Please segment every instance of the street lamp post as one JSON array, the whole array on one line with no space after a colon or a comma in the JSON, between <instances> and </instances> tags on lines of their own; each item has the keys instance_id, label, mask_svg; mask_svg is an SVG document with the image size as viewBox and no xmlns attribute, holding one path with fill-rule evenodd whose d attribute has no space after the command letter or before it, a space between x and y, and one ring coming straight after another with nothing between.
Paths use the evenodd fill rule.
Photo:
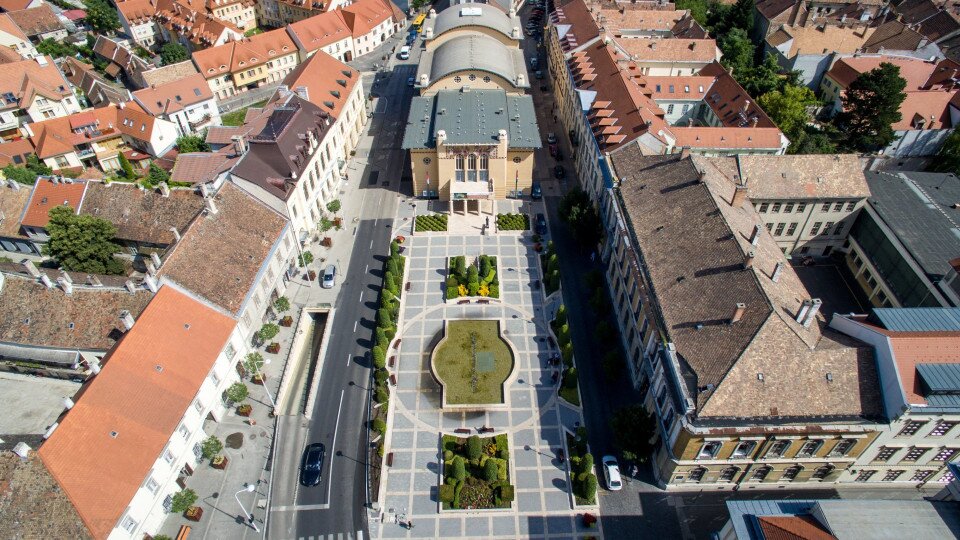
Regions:
<instances>
[{"instance_id":1,"label":"street lamp post","mask_svg":"<svg viewBox=\"0 0 960 540\"><path fill-rule=\"evenodd\" d=\"M267 385L267 382L261 371L257 362L253 362L253 365L256 375L259 376L263 384L262 385L272 406L275 411L277 409L276 404L273 398ZM263 362L265 364L270 364L270 359L264 359Z\"/></svg>"},{"instance_id":2,"label":"street lamp post","mask_svg":"<svg viewBox=\"0 0 960 540\"><path fill-rule=\"evenodd\" d=\"M255 523L253 514L247 512L239 498L239 494L243 492L247 492L251 493L256 490L256 486L253 484L245 484L245 487L237 492L236 491L235 497L240 507L244 514L245 518L250 525L256 532L261 532Z\"/></svg>"}]
</instances>

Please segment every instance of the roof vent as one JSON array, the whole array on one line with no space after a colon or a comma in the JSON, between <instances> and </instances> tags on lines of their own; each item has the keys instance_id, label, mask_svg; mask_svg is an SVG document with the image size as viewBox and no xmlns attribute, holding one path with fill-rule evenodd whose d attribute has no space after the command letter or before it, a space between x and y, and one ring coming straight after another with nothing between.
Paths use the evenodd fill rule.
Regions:
<instances>
[{"instance_id":1,"label":"roof vent","mask_svg":"<svg viewBox=\"0 0 960 540\"><path fill-rule=\"evenodd\" d=\"M162 365L158 364L156 365L155 366L155 371L159 373L162 373L163 369Z\"/></svg>"},{"instance_id":2,"label":"roof vent","mask_svg":"<svg viewBox=\"0 0 960 540\"><path fill-rule=\"evenodd\" d=\"M734 312L730 320L730 324L738 323L743 317L745 313L746 307L746 303L736 303Z\"/></svg>"},{"instance_id":3,"label":"roof vent","mask_svg":"<svg viewBox=\"0 0 960 540\"><path fill-rule=\"evenodd\" d=\"M758 381L763 382L764 380L764 375L762 372L758 372L760 373L757 373L757 377Z\"/></svg>"},{"instance_id":4,"label":"roof vent","mask_svg":"<svg viewBox=\"0 0 960 540\"><path fill-rule=\"evenodd\" d=\"M826 379L828 382L832 382L833 380L833 378L832 373L828 372L827 374L826 372Z\"/></svg>"},{"instance_id":5,"label":"roof vent","mask_svg":"<svg viewBox=\"0 0 960 540\"><path fill-rule=\"evenodd\" d=\"M115 439L118 437L119 433L116 431L111 431L109 435L110 435L110 437Z\"/></svg>"}]
</instances>

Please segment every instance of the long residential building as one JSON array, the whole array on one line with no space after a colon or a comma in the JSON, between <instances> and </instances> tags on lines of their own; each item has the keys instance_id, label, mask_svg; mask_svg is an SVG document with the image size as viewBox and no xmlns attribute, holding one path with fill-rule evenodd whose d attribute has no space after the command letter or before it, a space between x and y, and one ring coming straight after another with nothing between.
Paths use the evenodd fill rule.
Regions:
<instances>
[{"instance_id":1,"label":"long residential building","mask_svg":"<svg viewBox=\"0 0 960 540\"><path fill-rule=\"evenodd\" d=\"M26 124L69 115L80 111L81 107L78 97L74 95L70 84L54 63L52 57L41 55L32 59L0 64L0 136L11 138L19 135L18 129Z\"/></svg>"},{"instance_id":2,"label":"long residential building","mask_svg":"<svg viewBox=\"0 0 960 540\"><path fill-rule=\"evenodd\" d=\"M193 53L192 58L199 72L206 80L211 91L217 99L222 99L281 80L296 67L300 59L300 52L285 29L279 29L228 43Z\"/></svg>"},{"instance_id":3,"label":"long residential building","mask_svg":"<svg viewBox=\"0 0 960 540\"><path fill-rule=\"evenodd\" d=\"M310 56L320 49L340 60L346 62L371 52L400 29L405 22L405 16L391 0L357 0L333 10L303 19L286 21L288 31L305 56Z\"/></svg>"},{"instance_id":4,"label":"long residential building","mask_svg":"<svg viewBox=\"0 0 960 540\"><path fill-rule=\"evenodd\" d=\"M829 328L820 309L824 302L810 295L746 196L733 158L707 158L695 155L647 156L634 144L610 153L616 188L608 195L603 214L608 240L603 253L615 313L628 354L631 378L657 421L657 444L652 459L656 481L669 488L834 483L850 477L850 469L883 428L883 409L876 366L869 346Z\"/></svg>"}]
</instances>

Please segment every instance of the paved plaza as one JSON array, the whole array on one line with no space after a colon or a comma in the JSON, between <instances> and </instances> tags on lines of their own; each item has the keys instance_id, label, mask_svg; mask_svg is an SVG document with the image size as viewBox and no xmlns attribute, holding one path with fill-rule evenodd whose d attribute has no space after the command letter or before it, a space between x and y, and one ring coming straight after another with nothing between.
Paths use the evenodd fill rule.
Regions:
<instances>
[{"instance_id":1,"label":"paved plaza","mask_svg":"<svg viewBox=\"0 0 960 540\"><path fill-rule=\"evenodd\" d=\"M394 455L393 465L386 470L381 489L385 523L378 528L381 538L503 537L564 538L601 537L599 529L584 529L576 515L588 511L596 514L596 508L574 510L566 464L556 459L556 451L564 445L563 427L572 432L582 420L579 410L560 401L548 358L557 351L548 340L548 318L554 311L546 306L538 282L541 278L537 256L530 234L505 233L486 236L434 233L409 236L414 210L426 212L425 204L400 204L397 231L408 236L404 255L408 257L406 278L411 288L404 293L400 336L402 340L397 357L397 385L391 400L392 418L386 447ZM440 410L441 389L429 372L429 354L441 336L444 319L486 319L502 321L503 335L517 351L517 373L508 381L509 410L445 413ZM510 477L517 490L513 509L438 511L437 486L442 479L440 467L440 436L464 428L474 430L484 425L509 435L511 447ZM466 254L468 261L481 254L497 256L501 299L487 304L448 305L444 301L447 257ZM410 531L392 522L394 514L404 514L415 525ZM529 213L543 210L524 208Z\"/></svg>"}]
</instances>

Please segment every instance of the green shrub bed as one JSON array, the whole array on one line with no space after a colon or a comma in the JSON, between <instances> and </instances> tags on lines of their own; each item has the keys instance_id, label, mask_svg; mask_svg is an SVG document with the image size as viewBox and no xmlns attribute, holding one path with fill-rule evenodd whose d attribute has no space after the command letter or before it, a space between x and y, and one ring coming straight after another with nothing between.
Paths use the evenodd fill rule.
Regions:
<instances>
[{"instance_id":1,"label":"green shrub bed","mask_svg":"<svg viewBox=\"0 0 960 540\"><path fill-rule=\"evenodd\" d=\"M498 214L496 220L498 229L504 231L521 231L530 229L530 220L528 215L520 213L515 214L511 213L504 214Z\"/></svg>"},{"instance_id":2,"label":"green shrub bed","mask_svg":"<svg viewBox=\"0 0 960 540\"><path fill-rule=\"evenodd\" d=\"M594 465L593 456L587 452L586 442L587 438L585 427L578 428L576 437L570 434L566 434L567 446L569 453L570 473L575 500L577 505L591 505L596 504L596 497L598 480L594 472Z\"/></svg>"},{"instance_id":3,"label":"green shrub bed","mask_svg":"<svg viewBox=\"0 0 960 540\"><path fill-rule=\"evenodd\" d=\"M426 232L433 231L438 232L447 230L448 218L447 214L432 214L428 215L420 215L416 216L416 224L415 228L416 232Z\"/></svg>"},{"instance_id":4,"label":"green shrub bed","mask_svg":"<svg viewBox=\"0 0 960 540\"><path fill-rule=\"evenodd\" d=\"M558 309L554 320L550 321L551 327L558 340L558 344L564 364L564 369L559 394L561 398L576 406L580 406L577 371L573 364L573 350L567 313L565 305L561 304Z\"/></svg>"},{"instance_id":5,"label":"green shrub bed","mask_svg":"<svg viewBox=\"0 0 960 540\"><path fill-rule=\"evenodd\" d=\"M552 241L548 241L546 251L540 255L541 263L541 267L543 271L543 280L546 293L548 296L560 288L560 276L558 256L555 251L555 247Z\"/></svg>"},{"instance_id":6,"label":"green shrub bed","mask_svg":"<svg viewBox=\"0 0 960 540\"><path fill-rule=\"evenodd\" d=\"M446 280L446 299L452 299L460 297L475 296L499 298L499 280L496 256L480 255L475 262L467 265L465 256L459 256L448 258L448 276Z\"/></svg>"},{"instance_id":7,"label":"green shrub bed","mask_svg":"<svg viewBox=\"0 0 960 540\"><path fill-rule=\"evenodd\" d=\"M444 483L438 487L438 496L445 509L486 509L509 508L515 496L514 487L509 482L509 443L506 433L494 436L482 438L476 435L464 438L447 435L442 436L442 443L444 463Z\"/></svg>"}]
</instances>

